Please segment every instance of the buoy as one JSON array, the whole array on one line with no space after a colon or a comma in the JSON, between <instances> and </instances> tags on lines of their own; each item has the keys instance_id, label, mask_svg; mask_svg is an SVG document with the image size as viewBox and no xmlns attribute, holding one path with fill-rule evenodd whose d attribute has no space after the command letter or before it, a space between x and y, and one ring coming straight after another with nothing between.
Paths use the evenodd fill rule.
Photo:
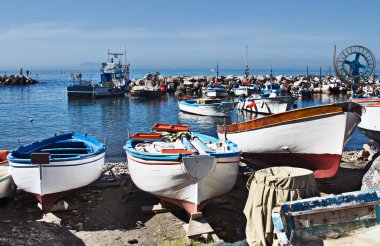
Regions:
<instances>
[{"instance_id":1,"label":"buoy","mask_svg":"<svg viewBox=\"0 0 380 246\"><path fill-rule=\"evenodd\" d=\"M33 122L33 119L31 118L29 118L29 122L33 123L31 122Z\"/></svg>"},{"instance_id":2,"label":"buoy","mask_svg":"<svg viewBox=\"0 0 380 246\"><path fill-rule=\"evenodd\" d=\"M256 105L255 101L253 101L249 104L249 108L257 107L256 106Z\"/></svg>"},{"instance_id":3,"label":"buoy","mask_svg":"<svg viewBox=\"0 0 380 246\"><path fill-rule=\"evenodd\" d=\"M165 87L161 87L160 91L161 89L161 92L165 92L166 91Z\"/></svg>"}]
</instances>

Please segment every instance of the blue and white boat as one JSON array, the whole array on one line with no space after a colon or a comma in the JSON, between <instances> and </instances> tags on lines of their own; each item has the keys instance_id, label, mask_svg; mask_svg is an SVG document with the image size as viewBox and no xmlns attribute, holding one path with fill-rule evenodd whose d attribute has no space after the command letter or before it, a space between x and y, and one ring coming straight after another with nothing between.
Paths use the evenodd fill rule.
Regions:
<instances>
[{"instance_id":1,"label":"blue and white boat","mask_svg":"<svg viewBox=\"0 0 380 246\"><path fill-rule=\"evenodd\" d=\"M118 53L112 53L108 52L108 61L103 63L100 71L101 77L100 83L93 83L89 81L82 81L82 77L81 73L77 73L74 78L73 74L73 84L67 87L67 94L69 99L80 99L82 98L89 99L112 97L123 96L126 91L127 93L127 88L129 81L129 64L123 64L122 60L122 56L126 54Z\"/></svg>"},{"instance_id":2,"label":"blue and white boat","mask_svg":"<svg viewBox=\"0 0 380 246\"><path fill-rule=\"evenodd\" d=\"M218 98L223 97L227 97L228 95L228 88L224 85L221 85L217 86L212 86L207 88L206 92L206 96L209 97Z\"/></svg>"},{"instance_id":3,"label":"blue and white boat","mask_svg":"<svg viewBox=\"0 0 380 246\"><path fill-rule=\"evenodd\" d=\"M245 98L239 98L237 106L238 110L245 111L249 113L260 114L272 114L284 112L292 109L297 107L296 102L297 98L290 96L281 96L272 92L271 94L253 94L252 96Z\"/></svg>"},{"instance_id":4,"label":"blue and white boat","mask_svg":"<svg viewBox=\"0 0 380 246\"><path fill-rule=\"evenodd\" d=\"M237 178L241 152L237 145L227 140L220 141L213 137L197 133L191 132L188 125L155 124L152 128L153 132L141 133L137 133L130 138L124 147L127 155L130 174L133 181L138 188L162 199L177 205L183 208L190 214L201 212L202 209L211 199L224 194L233 188Z\"/></svg>"},{"instance_id":5,"label":"blue and white boat","mask_svg":"<svg viewBox=\"0 0 380 246\"><path fill-rule=\"evenodd\" d=\"M274 225L274 231L277 235L279 245L309 245L310 242L316 240L324 240L332 235L331 245L375 245L379 238L378 234L380 222L380 189L374 189L370 190L364 190L323 197L316 197L312 198L286 202L274 208L272 212L272 218ZM371 241L367 239L365 243L359 235L367 236L371 235L376 237ZM344 236L351 236L349 240L344 240ZM368 233L371 229L371 227L375 229L372 233ZM318 245L324 245L321 241Z\"/></svg>"},{"instance_id":6,"label":"blue and white boat","mask_svg":"<svg viewBox=\"0 0 380 246\"><path fill-rule=\"evenodd\" d=\"M88 136L75 133L68 133L41 140L25 146L21 146L11 152L7 157L9 164L9 168L15 183L19 188L34 195L40 203L44 212L50 211L57 200L76 189L87 185L93 182L99 178L102 172L105 159L105 145Z\"/></svg>"},{"instance_id":7,"label":"blue and white boat","mask_svg":"<svg viewBox=\"0 0 380 246\"><path fill-rule=\"evenodd\" d=\"M220 100L222 99L212 98L203 98L201 99L188 99L180 101L178 101L179 109L184 112L189 113L200 115L211 116L229 117L234 108L235 104L234 102L225 102Z\"/></svg>"}]
</instances>

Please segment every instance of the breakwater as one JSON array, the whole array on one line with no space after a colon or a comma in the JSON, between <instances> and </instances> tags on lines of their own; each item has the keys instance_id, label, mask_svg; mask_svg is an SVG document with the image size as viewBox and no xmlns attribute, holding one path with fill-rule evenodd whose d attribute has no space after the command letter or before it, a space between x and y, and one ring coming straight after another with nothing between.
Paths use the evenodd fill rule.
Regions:
<instances>
[{"instance_id":1,"label":"breakwater","mask_svg":"<svg viewBox=\"0 0 380 246\"><path fill-rule=\"evenodd\" d=\"M4 76L0 76L0 85L27 85L34 84L38 83L38 81L33 79L32 78L20 75L2 75Z\"/></svg>"}]
</instances>

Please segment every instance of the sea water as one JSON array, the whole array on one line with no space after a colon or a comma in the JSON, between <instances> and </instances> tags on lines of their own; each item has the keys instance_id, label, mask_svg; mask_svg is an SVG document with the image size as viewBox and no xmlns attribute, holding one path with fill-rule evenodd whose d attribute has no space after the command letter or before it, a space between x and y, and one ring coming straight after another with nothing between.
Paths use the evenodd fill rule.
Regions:
<instances>
[{"instance_id":1,"label":"sea water","mask_svg":"<svg viewBox=\"0 0 380 246\"><path fill-rule=\"evenodd\" d=\"M216 137L216 125L221 124L227 124L238 121L243 121L253 116L241 114L235 110L230 118L200 116L179 112L176 99L171 95L158 99L135 99L128 97L109 98L94 100L67 100L66 87L72 83L71 75L78 71L70 70L47 70L45 71L32 71L32 77L40 82L39 84L24 86L0 86L0 149L11 149L58 134L68 132L77 132L91 136L105 143L107 148L106 156L109 161L125 160L125 153L123 149L129 134L141 131L148 131L151 126L156 123L186 124L191 125L191 130ZM342 95L315 94L312 99L300 99L297 103L297 107L305 107L314 105L347 101L349 97ZM175 75L215 75L214 71L206 70L160 70L162 76ZM357 128L345 150L361 149L368 140ZM96 82L100 80L99 70L83 70L82 79ZM220 71L220 75L243 75L245 71L235 70ZM147 70L131 71L131 79L142 78ZM301 74L303 71L280 71L276 74ZM256 71L255 74L264 74L268 71ZM8 71L7 74L17 74L17 71ZM0 71L0 75L4 75L5 71ZM308 134L307 129L304 134Z\"/></svg>"}]
</instances>

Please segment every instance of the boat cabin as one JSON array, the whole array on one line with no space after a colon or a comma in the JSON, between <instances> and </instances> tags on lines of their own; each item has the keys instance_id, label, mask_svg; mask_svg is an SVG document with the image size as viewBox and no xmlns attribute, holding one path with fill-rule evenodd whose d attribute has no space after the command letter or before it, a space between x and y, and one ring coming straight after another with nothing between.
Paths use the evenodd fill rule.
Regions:
<instances>
[{"instance_id":1,"label":"boat cabin","mask_svg":"<svg viewBox=\"0 0 380 246\"><path fill-rule=\"evenodd\" d=\"M201 98L203 99L199 99L197 100L197 104L209 104L220 103L221 101L221 99L215 98Z\"/></svg>"}]
</instances>

